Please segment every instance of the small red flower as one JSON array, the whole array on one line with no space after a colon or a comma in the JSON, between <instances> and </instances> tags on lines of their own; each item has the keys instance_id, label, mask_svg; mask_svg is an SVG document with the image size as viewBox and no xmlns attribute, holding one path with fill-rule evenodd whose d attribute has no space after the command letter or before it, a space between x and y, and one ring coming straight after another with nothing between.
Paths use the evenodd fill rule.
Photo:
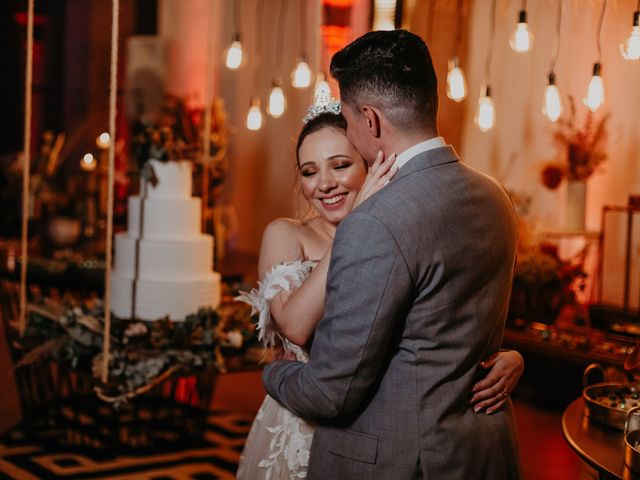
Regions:
<instances>
[{"instance_id":1,"label":"small red flower","mask_svg":"<svg viewBox=\"0 0 640 480\"><path fill-rule=\"evenodd\" d=\"M563 168L556 164L547 164L543 169L541 175L541 181L545 187L551 190L555 190L560 184L564 177L564 172Z\"/></svg>"}]
</instances>

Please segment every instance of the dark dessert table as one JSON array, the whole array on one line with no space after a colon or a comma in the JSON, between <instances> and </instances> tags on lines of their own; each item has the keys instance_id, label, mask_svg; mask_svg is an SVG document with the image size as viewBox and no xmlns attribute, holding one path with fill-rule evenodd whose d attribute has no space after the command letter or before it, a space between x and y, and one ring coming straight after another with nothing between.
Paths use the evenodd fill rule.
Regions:
<instances>
[{"instance_id":1,"label":"dark dessert table","mask_svg":"<svg viewBox=\"0 0 640 480\"><path fill-rule=\"evenodd\" d=\"M35 284L41 287L75 291L84 293L93 292L102 295L104 291L104 277L105 273L104 254L104 249L95 242L90 245L80 245L75 249L70 249L54 251L45 251L41 248L30 251L27 272L27 280L29 284ZM219 272L226 283L243 282L252 284L256 281L258 258L256 254L240 251L228 251L224 258L216 261L215 271ZM20 276L20 246L17 239L0 239L0 277L19 282Z\"/></svg>"},{"instance_id":2,"label":"dark dessert table","mask_svg":"<svg viewBox=\"0 0 640 480\"><path fill-rule=\"evenodd\" d=\"M640 480L640 475L629 469L624 463L624 445L623 432L589 420L584 414L585 404L583 398L577 398L565 410L562 417L562 425L565 438L573 450L588 464L597 470L600 479L613 479Z\"/></svg>"}]
</instances>

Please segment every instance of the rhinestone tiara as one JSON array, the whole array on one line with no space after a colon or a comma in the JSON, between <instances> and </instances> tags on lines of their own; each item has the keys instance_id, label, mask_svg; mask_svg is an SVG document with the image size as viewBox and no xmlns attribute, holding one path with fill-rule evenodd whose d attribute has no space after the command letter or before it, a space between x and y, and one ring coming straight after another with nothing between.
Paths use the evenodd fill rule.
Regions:
<instances>
[{"instance_id":1,"label":"rhinestone tiara","mask_svg":"<svg viewBox=\"0 0 640 480\"><path fill-rule=\"evenodd\" d=\"M330 113L336 115L341 114L341 105L340 101L334 98L328 93L323 93L316 95L313 105L310 106L303 120L304 125L308 123L323 113Z\"/></svg>"}]
</instances>

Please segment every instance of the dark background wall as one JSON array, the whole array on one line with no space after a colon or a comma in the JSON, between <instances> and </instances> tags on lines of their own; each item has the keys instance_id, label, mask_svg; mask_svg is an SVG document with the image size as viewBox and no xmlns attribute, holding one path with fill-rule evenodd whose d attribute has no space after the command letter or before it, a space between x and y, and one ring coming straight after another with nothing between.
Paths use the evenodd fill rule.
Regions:
<instances>
[{"instance_id":1,"label":"dark background wall","mask_svg":"<svg viewBox=\"0 0 640 480\"><path fill-rule=\"evenodd\" d=\"M33 68L32 152L36 153L42 133L46 130L67 133L67 144L75 137L84 138L96 129L106 126L108 115L109 64L110 58L111 2L96 0L65 0L52 2L35 2ZM24 115L24 91L27 20L27 1L0 1L0 65L4 66L0 78L0 155L10 155L22 150ZM120 39L135 34L155 34L157 21L156 0L125 0L121 2L120 23ZM123 76L124 52L121 41L120 53L119 78ZM83 140L77 139L72 144L80 144Z\"/></svg>"}]
</instances>

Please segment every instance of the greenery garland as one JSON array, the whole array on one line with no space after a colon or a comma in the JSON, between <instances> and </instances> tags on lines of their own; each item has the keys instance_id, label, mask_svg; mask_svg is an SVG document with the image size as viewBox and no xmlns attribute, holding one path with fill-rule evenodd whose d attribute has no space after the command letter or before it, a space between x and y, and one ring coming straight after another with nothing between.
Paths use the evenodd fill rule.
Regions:
<instances>
[{"instance_id":1,"label":"greenery garland","mask_svg":"<svg viewBox=\"0 0 640 480\"><path fill-rule=\"evenodd\" d=\"M145 392L178 371L194 372L213 368L221 373L226 371L225 357L242 356L248 347L256 342L255 329L247 306L239 303L223 305L216 310L202 309L179 322L171 321L167 318L151 321L121 319L112 317L111 339L112 347L109 356L109 378L106 385L100 381L104 311L103 301L98 300L82 305L64 304L45 300L37 304L30 304L28 326L23 337L16 340L16 346L26 354L13 368L20 368L38 361L46 357L52 358L62 365L67 365L82 374L90 376L100 397L117 405Z\"/></svg>"}]
</instances>

